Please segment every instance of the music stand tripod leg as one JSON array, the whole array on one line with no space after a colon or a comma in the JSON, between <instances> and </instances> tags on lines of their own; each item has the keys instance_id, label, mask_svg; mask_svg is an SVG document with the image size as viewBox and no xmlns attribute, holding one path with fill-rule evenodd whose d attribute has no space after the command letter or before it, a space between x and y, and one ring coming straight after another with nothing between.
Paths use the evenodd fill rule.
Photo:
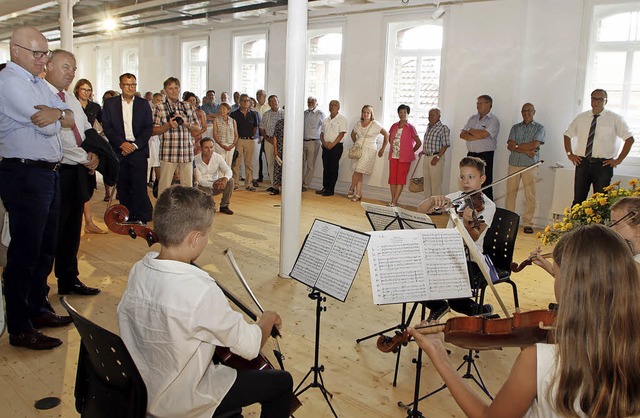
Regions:
<instances>
[{"instance_id":1,"label":"music stand tripod leg","mask_svg":"<svg viewBox=\"0 0 640 418\"><path fill-rule=\"evenodd\" d=\"M417 308L419 302L414 302L413 306L410 312L408 317L405 318L406 310L406 303L403 303L403 308L401 322L399 330L404 331L410 324ZM401 353L402 345L400 345L396 354L396 361L394 373L394 378L391 386L397 387L397 380L399 369L400 357Z\"/></svg>"},{"instance_id":2,"label":"music stand tripod leg","mask_svg":"<svg viewBox=\"0 0 640 418\"><path fill-rule=\"evenodd\" d=\"M407 418L423 417L423 414L419 411L418 406L421 399L419 394L420 390L421 369L422 365L422 357L423 353L421 348L418 347L418 351L417 358L412 361L416 364L416 372L414 392L414 398L413 402L407 405L400 401L398 402L398 406L407 409ZM424 321L426 314L426 306L423 302L421 312L421 320Z\"/></svg>"},{"instance_id":3,"label":"music stand tripod leg","mask_svg":"<svg viewBox=\"0 0 640 418\"><path fill-rule=\"evenodd\" d=\"M314 356L314 364L304 378L299 384L294 391L295 396L298 396L310 388L319 388L323 396L335 418L339 418L338 417L329 399L334 396L325 388L321 372L324 371L324 366L319 364L320 323L321 313L327 309L320 304L326 300L326 297L322 297L320 292L316 290L312 290L308 296L311 300L316 300L316 322ZM311 374L313 371L313 381L302 389L298 390Z\"/></svg>"}]
</instances>

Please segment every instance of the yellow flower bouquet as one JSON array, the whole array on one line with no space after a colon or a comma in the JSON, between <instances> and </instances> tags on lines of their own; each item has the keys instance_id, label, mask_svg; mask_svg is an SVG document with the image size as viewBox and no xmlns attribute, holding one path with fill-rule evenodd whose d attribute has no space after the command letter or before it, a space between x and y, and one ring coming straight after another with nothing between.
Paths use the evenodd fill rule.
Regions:
<instances>
[{"instance_id":1,"label":"yellow flower bouquet","mask_svg":"<svg viewBox=\"0 0 640 418\"><path fill-rule=\"evenodd\" d=\"M639 179L633 179L628 182L629 188L627 189L620 187L620 181L614 183L604 189L603 193L595 193L582 203L565 209L563 218L561 222L557 222L552 225L547 226L543 232L538 232L537 237L544 245L551 245L558 241L563 234L579 226L593 223L610 224L610 208L618 199L628 196L640 196Z\"/></svg>"}]
</instances>

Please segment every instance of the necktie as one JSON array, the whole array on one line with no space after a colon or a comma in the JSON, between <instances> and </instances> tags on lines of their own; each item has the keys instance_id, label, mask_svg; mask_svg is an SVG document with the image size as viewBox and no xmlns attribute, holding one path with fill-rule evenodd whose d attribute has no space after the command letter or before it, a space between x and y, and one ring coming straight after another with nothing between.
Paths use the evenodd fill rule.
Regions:
<instances>
[{"instance_id":1,"label":"necktie","mask_svg":"<svg viewBox=\"0 0 640 418\"><path fill-rule=\"evenodd\" d=\"M81 147L82 143L82 139L79 131L75 123L74 124L72 128L75 138L77 146ZM64 91L60 91L57 93L63 102L66 102L65 97Z\"/></svg>"},{"instance_id":2,"label":"necktie","mask_svg":"<svg viewBox=\"0 0 640 418\"><path fill-rule=\"evenodd\" d=\"M586 158L591 158L594 139L597 121L597 118L601 115L599 114L594 114L593 117L590 128L588 136L585 155Z\"/></svg>"}]
</instances>

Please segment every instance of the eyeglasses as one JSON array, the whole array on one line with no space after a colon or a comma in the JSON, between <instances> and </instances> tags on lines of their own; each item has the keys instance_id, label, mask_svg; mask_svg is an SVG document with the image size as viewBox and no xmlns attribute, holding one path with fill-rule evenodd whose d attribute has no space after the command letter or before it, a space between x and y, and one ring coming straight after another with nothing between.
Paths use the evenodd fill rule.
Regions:
<instances>
[{"instance_id":1,"label":"eyeglasses","mask_svg":"<svg viewBox=\"0 0 640 418\"><path fill-rule=\"evenodd\" d=\"M626 215L611 224L610 227L613 228L618 225L620 225L623 221L630 220L634 219L637 214L635 211L629 211Z\"/></svg>"},{"instance_id":2,"label":"eyeglasses","mask_svg":"<svg viewBox=\"0 0 640 418\"><path fill-rule=\"evenodd\" d=\"M591 97L591 101L594 101L601 102L606 100L606 98L599 98Z\"/></svg>"},{"instance_id":3,"label":"eyeglasses","mask_svg":"<svg viewBox=\"0 0 640 418\"><path fill-rule=\"evenodd\" d=\"M137 83L128 83L124 84L124 83L120 85L123 87L136 87L137 85Z\"/></svg>"},{"instance_id":4,"label":"eyeglasses","mask_svg":"<svg viewBox=\"0 0 640 418\"><path fill-rule=\"evenodd\" d=\"M33 54L34 59L40 59L44 57L50 58L51 57L52 51L51 50L43 51L35 51L17 44L14 44L14 45L23 49L29 51Z\"/></svg>"},{"instance_id":5,"label":"eyeglasses","mask_svg":"<svg viewBox=\"0 0 640 418\"><path fill-rule=\"evenodd\" d=\"M521 113L533 113L534 111L533 109L529 109L527 110L523 109L522 111L521 109Z\"/></svg>"},{"instance_id":6,"label":"eyeglasses","mask_svg":"<svg viewBox=\"0 0 640 418\"><path fill-rule=\"evenodd\" d=\"M92 89L90 88L80 88L77 90L88 93L92 92Z\"/></svg>"}]
</instances>

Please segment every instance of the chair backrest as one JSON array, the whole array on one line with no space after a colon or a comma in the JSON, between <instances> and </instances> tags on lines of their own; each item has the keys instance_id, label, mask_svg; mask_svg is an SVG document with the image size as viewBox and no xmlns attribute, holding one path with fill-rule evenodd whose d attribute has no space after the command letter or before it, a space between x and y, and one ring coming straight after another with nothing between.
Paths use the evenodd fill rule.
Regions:
<instances>
[{"instance_id":1,"label":"chair backrest","mask_svg":"<svg viewBox=\"0 0 640 418\"><path fill-rule=\"evenodd\" d=\"M120 337L90 321L78 313L67 301L65 297L61 297L60 301L71 317L81 337L81 342L75 388L76 410L84 417L96 418L109 417L136 418L145 416L147 405L147 392L145 384L124 343Z\"/></svg>"},{"instance_id":2,"label":"chair backrest","mask_svg":"<svg viewBox=\"0 0 640 418\"><path fill-rule=\"evenodd\" d=\"M518 214L502 208L497 208L489 229L485 237L483 247L485 254L489 255L496 269L500 269L509 271L513 256L518 229L520 216Z\"/></svg>"}]
</instances>

